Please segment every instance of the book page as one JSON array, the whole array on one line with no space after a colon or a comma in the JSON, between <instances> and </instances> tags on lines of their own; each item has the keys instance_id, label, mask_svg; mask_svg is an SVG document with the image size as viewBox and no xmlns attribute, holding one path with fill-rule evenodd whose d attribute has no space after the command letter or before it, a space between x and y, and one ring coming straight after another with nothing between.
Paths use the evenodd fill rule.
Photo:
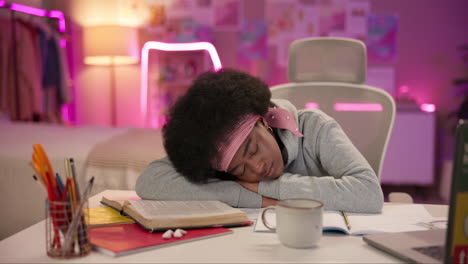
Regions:
<instances>
[{"instance_id":1,"label":"book page","mask_svg":"<svg viewBox=\"0 0 468 264\"><path fill-rule=\"evenodd\" d=\"M126 200L112 200L105 197L102 197L101 202L101 204L112 207L113 208L118 211L121 211L123 205L125 201Z\"/></svg>"},{"instance_id":2,"label":"book page","mask_svg":"<svg viewBox=\"0 0 468 264\"><path fill-rule=\"evenodd\" d=\"M244 213L237 208L233 208L219 201L167 201L145 200L139 200L137 201L128 201L134 208L137 211L145 218L149 219L160 218L177 218L199 216L220 215L234 213Z\"/></svg>"},{"instance_id":3,"label":"book page","mask_svg":"<svg viewBox=\"0 0 468 264\"><path fill-rule=\"evenodd\" d=\"M323 230L326 231L340 231L345 233L349 233L345 221L341 212L337 211L325 211L323 217Z\"/></svg>"}]
</instances>

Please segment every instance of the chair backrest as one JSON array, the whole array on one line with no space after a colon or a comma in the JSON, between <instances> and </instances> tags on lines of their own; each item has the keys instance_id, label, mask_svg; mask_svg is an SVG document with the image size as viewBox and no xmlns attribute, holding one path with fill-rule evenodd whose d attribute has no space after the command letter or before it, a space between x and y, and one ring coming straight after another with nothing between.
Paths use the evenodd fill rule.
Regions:
<instances>
[{"instance_id":1,"label":"chair backrest","mask_svg":"<svg viewBox=\"0 0 468 264\"><path fill-rule=\"evenodd\" d=\"M393 98L384 90L363 84L366 74L366 49L364 43L355 39L322 37L320 38L307 38L294 41L289 48L288 77L291 82L271 87L272 97L286 99L292 102L298 109L311 108L318 108L336 120L341 126L350 139L368 161L380 179L381 169L392 128L395 114L395 104Z\"/></svg>"}]
</instances>

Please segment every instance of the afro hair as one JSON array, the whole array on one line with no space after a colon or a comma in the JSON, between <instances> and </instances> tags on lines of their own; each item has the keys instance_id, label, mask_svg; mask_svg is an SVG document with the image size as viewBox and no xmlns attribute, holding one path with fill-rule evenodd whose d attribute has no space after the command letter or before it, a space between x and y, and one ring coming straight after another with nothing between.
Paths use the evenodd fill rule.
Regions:
<instances>
[{"instance_id":1,"label":"afro hair","mask_svg":"<svg viewBox=\"0 0 468 264\"><path fill-rule=\"evenodd\" d=\"M271 93L269 87L259 79L246 73L231 69L222 69L216 72L206 72L196 78L185 94L179 98L169 111L168 121L163 129L164 146L169 158L177 171L193 183L205 183L211 178L217 178L231 181L234 177L226 173L218 171L212 168L211 161L217 154L217 142L221 142L242 116L251 113L263 116L267 113L271 97Z\"/></svg>"}]
</instances>

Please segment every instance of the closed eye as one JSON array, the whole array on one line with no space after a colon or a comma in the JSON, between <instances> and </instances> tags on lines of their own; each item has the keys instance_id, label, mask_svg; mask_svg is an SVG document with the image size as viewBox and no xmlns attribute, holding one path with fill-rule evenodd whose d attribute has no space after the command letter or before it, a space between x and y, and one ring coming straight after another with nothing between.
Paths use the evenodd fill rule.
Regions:
<instances>
[{"instance_id":1,"label":"closed eye","mask_svg":"<svg viewBox=\"0 0 468 264\"><path fill-rule=\"evenodd\" d=\"M251 152L250 157L251 157L258 153L259 149L259 146L257 142L255 145L255 148L253 152ZM240 176L244 176L245 168L245 164L242 169L242 172Z\"/></svg>"},{"instance_id":2,"label":"closed eye","mask_svg":"<svg viewBox=\"0 0 468 264\"><path fill-rule=\"evenodd\" d=\"M255 155L258 151L259 150L259 146L257 142L255 145L255 149L253 153L252 152L251 156Z\"/></svg>"}]
</instances>

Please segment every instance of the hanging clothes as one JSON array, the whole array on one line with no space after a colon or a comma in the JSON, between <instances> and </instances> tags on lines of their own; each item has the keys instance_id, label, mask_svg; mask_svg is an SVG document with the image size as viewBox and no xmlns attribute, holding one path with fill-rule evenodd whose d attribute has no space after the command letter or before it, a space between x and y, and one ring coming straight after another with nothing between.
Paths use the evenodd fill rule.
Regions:
<instances>
[{"instance_id":1,"label":"hanging clothes","mask_svg":"<svg viewBox=\"0 0 468 264\"><path fill-rule=\"evenodd\" d=\"M0 43L0 111L7 114L11 120L31 121L35 120L53 122L61 122L61 105L71 102L71 85L66 58L64 51L60 46L60 35L41 19L30 15L12 16L10 11L6 11L10 16L5 15L5 10L0 10L0 30L1 34Z\"/></svg>"},{"instance_id":2,"label":"hanging clothes","mask_svg":"<svg viewBox=\"0 0 468 264\"><path fill-rule=\"evenodd\" d=\"M40 81L40 72L39 63L37 42L37 35L33 34L30 26L20 21L14 20L2 20L0 23L2 26L1 57L2 67L1 65L2 77L2 94L0 109L10 115L12 120L20 120L27 121L32 120L35 111L39 112L42 107L41 101L39 100L42 96L42 89Z\"/></svg>"}]
</instances>

